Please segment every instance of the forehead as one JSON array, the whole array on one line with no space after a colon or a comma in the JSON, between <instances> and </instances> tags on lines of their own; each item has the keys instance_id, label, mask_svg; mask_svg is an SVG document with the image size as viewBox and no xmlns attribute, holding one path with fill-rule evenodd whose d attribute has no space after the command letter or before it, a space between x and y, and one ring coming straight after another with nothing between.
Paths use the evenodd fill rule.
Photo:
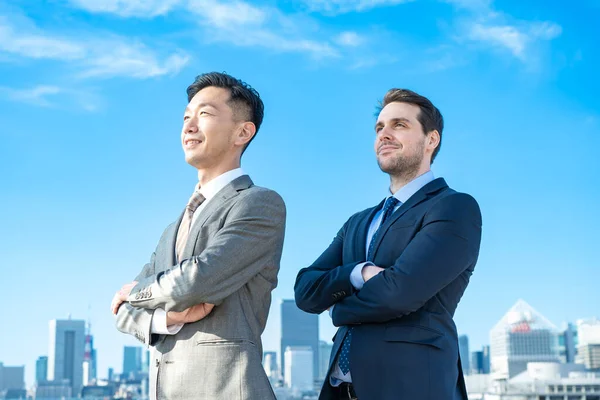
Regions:
<instances>
[{"instance_id":1,"label":"forehead","mask_svg":"<svg viewBox=\"0 0 600 400\"><path fill-rule=\"evenodd\" d=\"M382 110L377 118L377 122L384 122L395 119L404 118L412 122L418 122L417 118L420 112L420 108L413 104L402 102L393 102L386 105Z\"/></svg>"},{"instance_id":2,"label":"forehead","mask_svg":"<svg viewBox=\"0 0 600 400\"><path fill-rule=\"evenodd\" d=\"M201 90L191 99L189 103L189 107L193 107L200 104L204 104L209 103L216 106L221 105L227 102L230 98L230 92L228 89L219 87L209 86Z\"/></svg>"}]
</instances>

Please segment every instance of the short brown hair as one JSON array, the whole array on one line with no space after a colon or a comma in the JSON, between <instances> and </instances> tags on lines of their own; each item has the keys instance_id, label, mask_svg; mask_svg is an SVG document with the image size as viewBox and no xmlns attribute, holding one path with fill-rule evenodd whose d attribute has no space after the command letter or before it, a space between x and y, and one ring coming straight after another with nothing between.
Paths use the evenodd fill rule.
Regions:
<instances>
[{"instance_id":1,"label":"short brown hair","mask_svg":"<svg viewBox=\"0 0 600 400\"><path fill-rule=\"evenodd\" d=\"M417 118L421 125L425 135L434 130L437 130L440 137L440 141L433 153L431 161L433 164L433 161L437 155L442 145L442 133L444 124L442 115L438 108L433 105L431 101L427 98L407 89L401 89L393 88L388 91L379 105L377 111L377 116L384 107L393 102L402 102L412 104L417 106L421 109Z\"/></svg>"}]
</instances>

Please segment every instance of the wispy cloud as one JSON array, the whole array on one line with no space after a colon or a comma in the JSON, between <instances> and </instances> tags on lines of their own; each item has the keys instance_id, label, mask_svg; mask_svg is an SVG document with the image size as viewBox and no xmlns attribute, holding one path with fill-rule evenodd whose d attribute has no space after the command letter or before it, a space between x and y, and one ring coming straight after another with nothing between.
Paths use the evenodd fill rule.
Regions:
<instances>
[{"instance_id":1,"label":"wispy cloud","mask_svg":"<svg viewBox=\"0 0 600 400\"><path fill-rule=\"evenodd\" d=\"M296 22L291 18L282 14L279 10L265 7L260 8L239 0L231 2L212 0L190 0L187 7L198 19L199 24L206 29L210 36L205 36L205 40L223 42L236 46L251 47L261 47L272 51L305 53L316 59L340 57L340 51L333 45L325 41L310 38L310 33L297 26Z\"/></svg>"},{"instance_id":2,"label":"wispy cloud","mask_svg":"<svg viewBox=\"0 0 600 400\"><path fill-rule=\"evenodd\" d=\"M521 28L514 25L500 25L481 23L474 23L469 27L468 38L473 41L486 43L493 47L507 50L516 58L526 61L529 55L528 50L537 42L541 40L551 40L561 35L562 29L559 25L548 22L531 22L527 23L521 23Z\"/></svg>"},{"instance_id":3,"label":"wispy cloud","mask_svg":"<svg viewBox=\"0 0 600 400\"><path fill-rule=\"evenodd\" d=\"M123 43L116 40L112 42L102 42L95 44L93 52L95 56L82 62L85 66L81 76L84 77L109 77L124 76L142 79L177 73L188 64L190 57L184 53L175 53L167 56L160 59L154 52L143 45L138 43Z\"/></svg>"},{"instance_id":4,"label":"wispy cloud","mask_svg":"<svg viewBox=\"0 0 600 400\"><path fill-rule=\"evenodd\" d=\"M17 32L14 27L10 25L8 18L0 15L0 51L2 51L25 57L40 59L53 59L70 60L83 58L86 53L85 49L80 45L68 39L56 37L52 37L42 34L23 32Z\"/></svg>"},{"instance_id":5,"label":"wispy cloud","mask_svg":"<svg viewBox=\"0 0 600 400\"><path fill-rule=\"evenodd\" d=\"M354 12L363 12L378 7L391 6L412 1L414 0L305 0L304 2L310 11L314 11L332 15Z\"/></svg>"},{"instance_id":6,"label":"wispy cloud","mask_svg":"<svg viewBox=\"0 0 600 400\"><path fill-rule=\"evenodd\" d=\"M23 103L39 107L69 110L82 110L90 112L96 111L103 107L103 100L91 89L83 90L80 88L75 89L63 86L41 84L26 88L16 88L0 86L0 100Z\"/></svg>"},{"instance_id":7,"label":"wispy cloud","mask_svg":"<svg viewBox=\"0 0 600 400\"><path fill-rule=\"evenodd\" d=\"M356 47L361 45L365 42L365 38L361 36L355 32L350 31L346 31L341 33L334 38L334 42L341 46L352 47Z\"/></svg>"},{"instance_id":8,"label":"wispy cloud","mask_svg":"<svg viewBox=\"0 0 600 400\"><path fill-rule=\"evenodd\" d=\"M16 89L5 87L0 87L0 93L5 95L9 99L13 101L21 102L44 107L49 107L53 105L49 98L62 92L62 89L56 86L40 85L32 88L24 89Z\"/></svg>"},{"instance_id":9,"label":"wispy cloud","mask_svg":"<svg viewBox=\"0 0 600 400\"><path fill-rule=\"evenodd\" d=\"M108 13L117 15L123 17L131 17L152 18L157 16L166 14L183 1L179 0L68 0L72 5L78 8L94 13Z\"/></svg>"},{"instance_id":10,"label":"wispy cloud","mask_svg":"<svg viewBox=\"0 0 600 400\"><path fill-rule=\"evenodd\" d=\"M189 62L189 58L185 53L176 51L169 54L160 54L155 50L133 40L114 35L106 35L105 39L88 38L69 38L40 30L28 20L25 28L11 25L6 17L0 17L0 53L6 53L30 59L51 59L70 63L78 69L80 77L113 77L118 76L144 79L157 76L176 73Z\"/></svg>"}]
</instances>

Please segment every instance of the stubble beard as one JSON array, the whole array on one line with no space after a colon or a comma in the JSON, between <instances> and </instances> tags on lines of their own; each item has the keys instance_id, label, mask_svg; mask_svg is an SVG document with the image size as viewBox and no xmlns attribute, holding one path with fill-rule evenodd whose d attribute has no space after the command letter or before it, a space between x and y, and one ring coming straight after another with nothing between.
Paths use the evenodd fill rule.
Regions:
<instances>
[{"instance_id":1,"label":"stubble beard","mask_svg":"<svg viewBox=\"0 0 600 400\"><path fill-rule=\"evenodd\" d=\"M425 145L424 139L411 154L403 156L399 154L394 160L387 160L383 164L378 157L377 161L379 168L393 178L406 182L412 181L418 174L424 157L423 153Z\"/></svg>"}]
</instances>

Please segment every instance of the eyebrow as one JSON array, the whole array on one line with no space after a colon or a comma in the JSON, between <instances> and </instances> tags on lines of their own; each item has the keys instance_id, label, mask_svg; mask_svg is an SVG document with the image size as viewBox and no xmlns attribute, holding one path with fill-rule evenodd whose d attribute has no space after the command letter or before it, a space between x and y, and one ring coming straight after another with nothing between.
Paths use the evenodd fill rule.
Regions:
<instances>
[{"instance_id":1,"label":"eyebrow","mask_svg":"<svg viewBox=\"0 0 600 400\"><path fill-rule=\"evenodd\" d=\"M404 117L399 117L397 118L393 118L389 121L393 123L401 122L405 122L409 124L410 125L412 124L410 120ZM379 127L384 125L385 124L381 121L378 121L375 126L375 130L376 129Z\"/></svg>"},{"instance_id":2,"label":"eyebrow","mask_svg":"<svg viewBox=\"0 0 600 400\"><path fill-rule=\"evenodd\" d=\"M207 103L202 103L198 104L197 108L199 109L207 106L211 107L217 110L218 110L218 106L217 108L213 103L205 102ZM188 104L185 109L184 111L187 112L191 111Z\"/></svg>"}]
</instances>

